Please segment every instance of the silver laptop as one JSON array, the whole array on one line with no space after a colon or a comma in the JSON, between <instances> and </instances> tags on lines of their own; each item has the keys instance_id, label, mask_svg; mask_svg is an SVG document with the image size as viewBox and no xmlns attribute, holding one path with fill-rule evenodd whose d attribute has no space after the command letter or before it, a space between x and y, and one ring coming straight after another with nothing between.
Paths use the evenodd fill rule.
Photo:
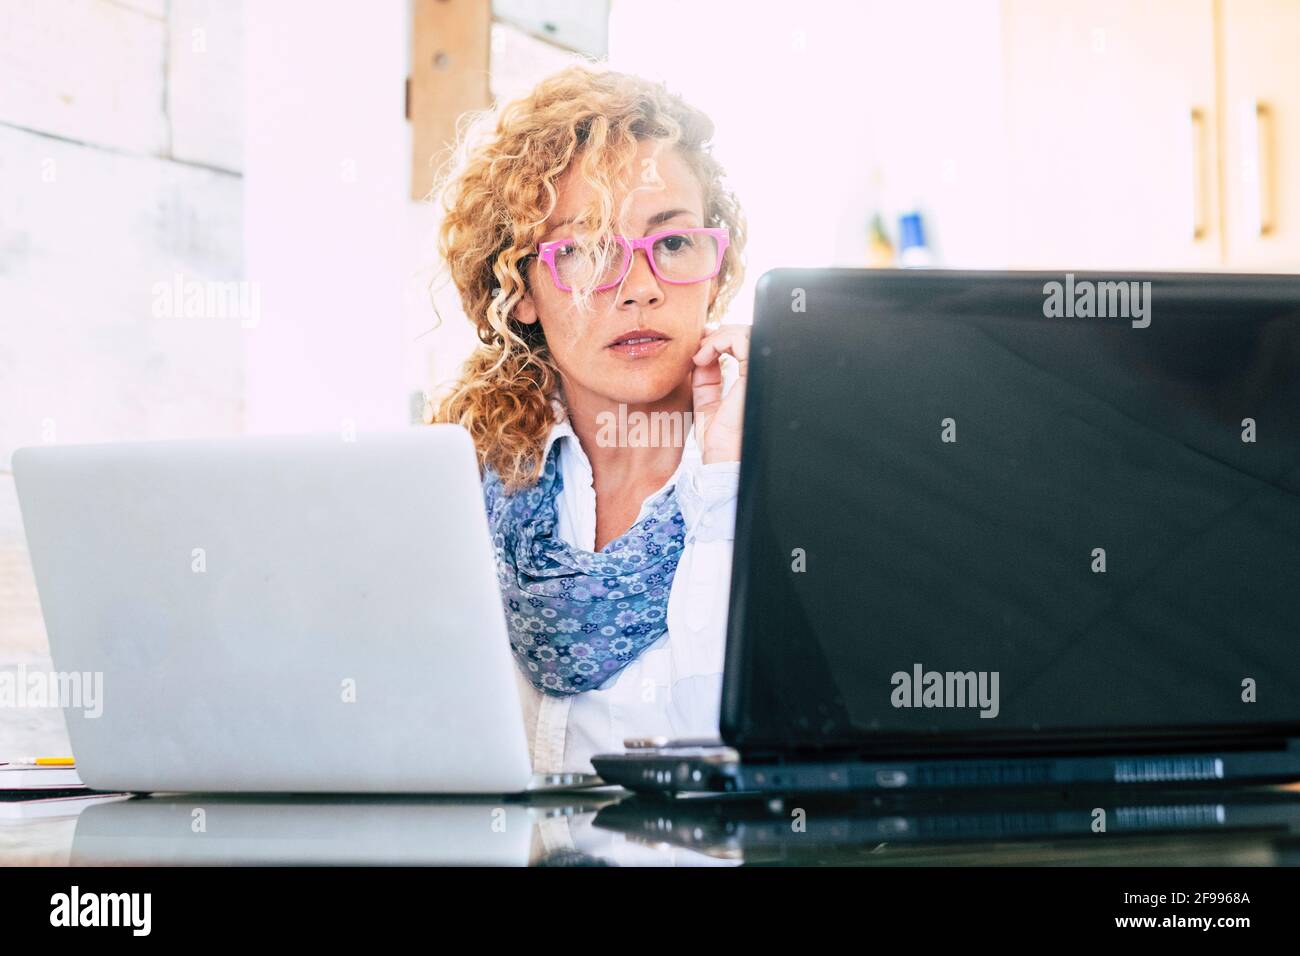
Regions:
<instances>
[{"instance_id":1,"label":"silver laptop","mask_svg":"<svg viewBox=\"0 0 1300 956\"><path fill-rule=\"evenodd\" d=\"M61 675L80 674L83 694L102 680L100 701L65 700L64 712L79 774L88 786L109 790L237 792L510 793L601 784L592 774L534 775L472 442L460 426L440 425L389 433L154 442L23 448L13 454L17 490L55 669Z\"/></svg>"}]
</instances>

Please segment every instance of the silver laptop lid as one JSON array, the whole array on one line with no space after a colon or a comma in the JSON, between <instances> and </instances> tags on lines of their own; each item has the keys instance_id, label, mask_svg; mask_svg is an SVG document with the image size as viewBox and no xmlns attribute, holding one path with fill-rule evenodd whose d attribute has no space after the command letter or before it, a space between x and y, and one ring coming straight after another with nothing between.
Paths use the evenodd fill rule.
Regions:
<instances>
[{"instance_id":1,"label":"silver laptop lid","mask_svg":"<svg viewBox=\"0 0 1300 956\"><path fill-rule=\"evenodd\" d=\"M29 448L14 453L16 482L55 669L102 680L102 698L94 707L66 709L71 744L84 782L105 789L194 791L501 792L528 788L531 769L471 439L458 425L376 434L252 438Z\"/></svg>"}]
</instances>

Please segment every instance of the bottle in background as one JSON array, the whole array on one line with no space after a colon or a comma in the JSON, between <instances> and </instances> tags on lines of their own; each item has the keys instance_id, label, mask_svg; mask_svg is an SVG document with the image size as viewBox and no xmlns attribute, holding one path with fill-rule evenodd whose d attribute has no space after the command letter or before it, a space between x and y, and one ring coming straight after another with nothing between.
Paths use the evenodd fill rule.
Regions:
<instances>
[{"instance_id":1,"label":"bottle in background","mask_svg":"<svg viewBox=\"0 0 1300 956\"><path fill-rule=\"evenodd\" d=\"M928 267L934 265L934 257L926 242L921 216L918 211L912 211L899 216L899 264L905 268L915 268Z\"/></svg>"},{"instance_id":2,"label":"bottle in background","mask_svg":"<svg viewBox=\"0 0 1300 956\"><path fill-rule=\"evenodd\" d=\"M873 217L870 225L866 259L867 266L871 268L888 268L896 265L894 248L885 230L882 216L877 212Z\"/></svg>"}]
</instances>

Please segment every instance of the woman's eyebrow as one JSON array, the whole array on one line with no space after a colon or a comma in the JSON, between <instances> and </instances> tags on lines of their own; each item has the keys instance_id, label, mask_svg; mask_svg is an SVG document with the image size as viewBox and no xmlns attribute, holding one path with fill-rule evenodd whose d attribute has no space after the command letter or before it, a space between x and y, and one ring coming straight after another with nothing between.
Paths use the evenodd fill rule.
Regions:
<instances>
[{"instance_id":1,"label":"woman's eyebrow","mask_svg":"<svg viewBox=\"0 0 1300 956\"><path fill-rule=\"evenodd\" d=\"M680 215L695 215L690 210L679 208L661 212L651 217L646 224L648 229L672 219Z\"/></svg>"},{"instance_id":2,"label":"woman's eyebrow","mask_svg":"<svg viewBox=\"0 0 1300 956\"><path fill-rule=\"evenodd\" d=\"M556 230L573 222L578 217L574 216L570 216L560 221L549 227L543 235L548 236L552 235Z\"/></svg>"},{"instance_id":3,"label":"woman's eyebrow","mask_svg":"<svg viewBox=\"0 0 1300 956\"><path fill-rule=\"evenodd\" d=\"M647 221L647 230L681 215L696 215L691 210L680 208L658 212ZM543 235L544 238L552 236L559 229L572 223L578 216L570 216L549 227Z\"/></svg>"}]
</instances>

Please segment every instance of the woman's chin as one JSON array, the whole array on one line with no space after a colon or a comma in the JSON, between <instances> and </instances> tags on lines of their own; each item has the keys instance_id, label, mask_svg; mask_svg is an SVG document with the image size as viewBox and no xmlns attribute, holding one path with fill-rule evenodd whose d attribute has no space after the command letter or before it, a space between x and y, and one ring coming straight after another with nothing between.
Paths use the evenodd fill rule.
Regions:
<instances>
[{"instance_id":1,"label":"woman's chin","mask_svg":"<svg viewBox=\"0 0 1300 956\"><path fill-rule=\"evenodd\" d=\"M630 405L655 403L668 397L690 378L690 362L669 361L666 356L663 360L641 363L627 363L621 362L605 376L600 388L595 389L616 402Z\"/></svg>"},{"instance_id":2,"label":"woman's chin","mask_svg":"<svg viewBox=\"0 0 1300 956\"><path fill-rule=\"evenodd\" d=\"M613 403L631 406L653 405L661 402L670 397L675 390L675 383L667 378L657 382L636 383L624 380L616 383L611 383L611 387L605 391Z\"/></svg>"}]
</instances>

